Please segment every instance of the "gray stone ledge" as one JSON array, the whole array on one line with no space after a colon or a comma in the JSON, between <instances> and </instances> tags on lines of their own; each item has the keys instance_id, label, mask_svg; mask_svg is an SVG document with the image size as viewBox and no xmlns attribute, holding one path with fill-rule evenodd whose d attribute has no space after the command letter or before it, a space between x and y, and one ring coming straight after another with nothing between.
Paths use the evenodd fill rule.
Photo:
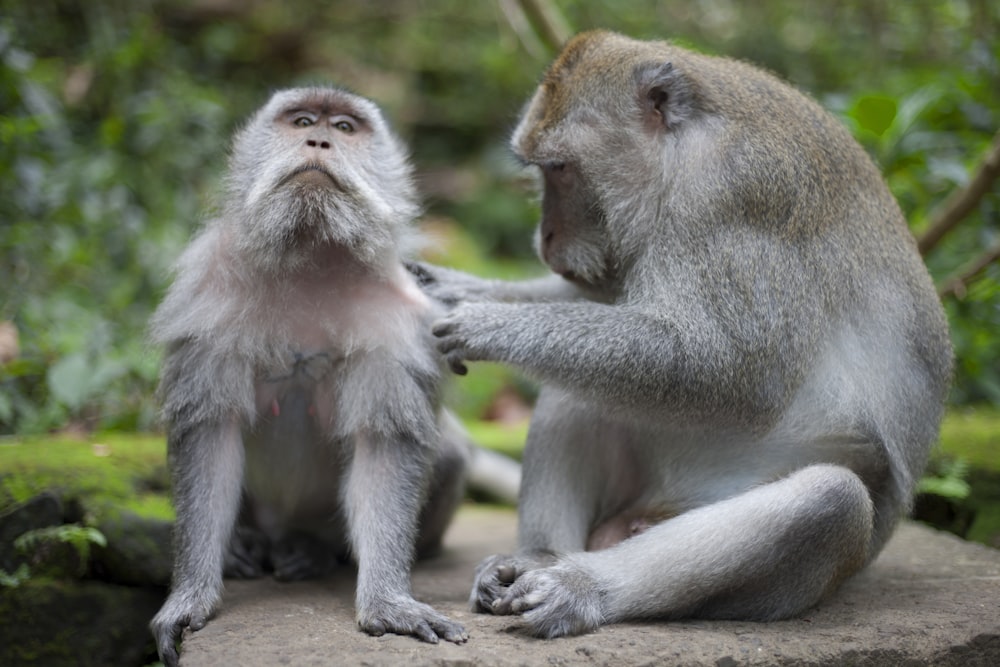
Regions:
<instances>
[{"instance_id":1,"label":"gray stone ledge","mask_svg":"<svg viewBox=\"0 0 1000 667\"><path fill-rule=\"evenodd\" d=\"M826 665L982 667L1000 666L1000 552L909 522L902 525L875 564L849 582L832 599L802 618L775 623L713 622L634 623L608 626L591 635L546 641L525 636L516 617L496 617L471 613L466 606L474 566L483 556L511 550L515 543L515 517L512 511L469 506L460 511L446 538L446 550L440 557L417 564L412 580L416 596L464 624L471 637L467 645L426 645L406 636L369 637L356 629L353 617L354 575L348 569L322 582L283 584L271 580L227 581L222 611L203 630L186 636L182 656L184 667L208 665L388 665L425 666L616 665L662 665L728 667L740 665Z\"/></svg>"}]
</instances>

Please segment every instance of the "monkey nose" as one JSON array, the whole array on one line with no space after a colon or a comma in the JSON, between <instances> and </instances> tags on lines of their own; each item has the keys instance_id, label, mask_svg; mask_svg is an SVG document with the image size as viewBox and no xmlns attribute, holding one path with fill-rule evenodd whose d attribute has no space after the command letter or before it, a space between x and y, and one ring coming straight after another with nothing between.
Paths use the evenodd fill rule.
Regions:
<instances>
[{"instance_id":1,"label":"monkey nose","mask_svg":"<svg viewBox=\"0 0 1000 667\"><path fill-rule=\"evenodd\" d=\"M319 141L312 139L306 140L307 146L314 148L327 149L331 148L331 144L327 141Z\"/></svg>"}]
</instances>

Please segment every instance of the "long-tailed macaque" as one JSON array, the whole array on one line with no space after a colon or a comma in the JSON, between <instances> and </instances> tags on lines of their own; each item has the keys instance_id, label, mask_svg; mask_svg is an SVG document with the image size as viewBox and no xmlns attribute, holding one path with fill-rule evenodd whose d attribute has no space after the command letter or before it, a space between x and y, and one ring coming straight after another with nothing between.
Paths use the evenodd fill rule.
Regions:
<instances>
[{"instance_id":1,"label":"long-tailed macaque","mask_svg":"<svg viewBox=\"0 0 1000 667\"><path fill-rule=\"evenodd\" d=\"M544 637L581 633L625 619L686 617L765 620L789 617L810 608L878 554L905 509L937 433L953 364L945 317L901 212L872 161L841 125L806 96L751 65L600 31L575 37L548 70L512 135L512 150L541 173L543 196L536 248L556 276L524 283L489 281L426 265L414 269L429 294L454 307L434 328L441 350L458 373L472 360L506 361L543 381L524 456L517 553L490 557L478 568L471 600L475 609L498 614L522 614L531 632Z\"/></svg>"},{"instance_id":2,"label":"long-tailed macaque","mask_svg":"<svg viewBox=\"0 0 1000 667\"><path fill-rule=\"evenodd\" d=\"M252 577L269 568L279 578L296 579L325 573L337 559L351 553L358 562L357 621L366 632L411 634L427 642L467 640L464 628L411 596L409 572L414 553L433 551L462 495L462 474L469 454L460 431L439 405L438 391L443 369L429 330L437 309L402 266L409 225L419 210L405 151L372 102L337 89L310 88L279 91L235 137L223 207L180 258L175 281L150 324L154 339L168 348L160 382L177 519L175 535L176 559L171 594L151 624L164 663L177 664L176 643L184 628L201 629L220 600L223 573Z\"/></svg>"}]
</instances>

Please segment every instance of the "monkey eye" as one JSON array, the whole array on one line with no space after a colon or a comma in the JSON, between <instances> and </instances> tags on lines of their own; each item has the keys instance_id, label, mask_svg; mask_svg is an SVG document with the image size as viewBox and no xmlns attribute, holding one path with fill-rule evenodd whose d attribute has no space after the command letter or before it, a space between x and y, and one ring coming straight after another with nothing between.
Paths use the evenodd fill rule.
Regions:
<instances>
[{"instance_id":1,"label":"monkey eye","mask_svg":"<svg viewBox=\"0 0 1000 667\"><path fill-rule=\"evenodd\" d=\"M314 124L314 120L306 116L299 116L293 120L293 125L300 127L306 127L310 126Z\"/></svg>"},{"instance_id":2,"label":"monkey eye","mask_svg":"<svg viewBox=\"0 0 1000 667\"><path fill-rule=\"evenodd\" d=\"M349 121L345 120L340 120L335 122L333 126L336 129L342 132L350 134L355 132L355 128L353 124Z\"/></svg>"}]
</instances>

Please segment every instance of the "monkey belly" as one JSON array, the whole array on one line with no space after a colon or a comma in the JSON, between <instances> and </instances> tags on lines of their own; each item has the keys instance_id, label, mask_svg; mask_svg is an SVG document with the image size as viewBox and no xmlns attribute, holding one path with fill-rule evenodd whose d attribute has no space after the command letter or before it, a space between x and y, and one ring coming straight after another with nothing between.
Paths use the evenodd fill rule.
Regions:
<instances>
[{"instance_id":1,"label":"monkey belly","mask_svg":"<svg viewBox=\"0 0 1000 667\"><path fill-rule=\"evenodd\" d=\"M597 551L611 547L621 542L644 532L651 527L676 515L676 512L655 508L634 508L622 512L600 522L591 532L588 538L586 546L586 551Z\"/></svg>"},{"instance_id":2,"label":"monkey belly","mask_svg":"<svg viewBox=\"0 0 1000 667\"><path fill-rule=\"evenodd\" d=\"M341 445L325 436L318 415L327 409L317 404L318 393L314 387L293 384L282 390L259 393L258 400L263 406L256 423L244 433L245 457L244 488L255 523L270 539L277 540L292 532L304 532L331 542L343 542L343 532L339 518L339 490L344 458Z\"/></svg>"}]
</instances>

